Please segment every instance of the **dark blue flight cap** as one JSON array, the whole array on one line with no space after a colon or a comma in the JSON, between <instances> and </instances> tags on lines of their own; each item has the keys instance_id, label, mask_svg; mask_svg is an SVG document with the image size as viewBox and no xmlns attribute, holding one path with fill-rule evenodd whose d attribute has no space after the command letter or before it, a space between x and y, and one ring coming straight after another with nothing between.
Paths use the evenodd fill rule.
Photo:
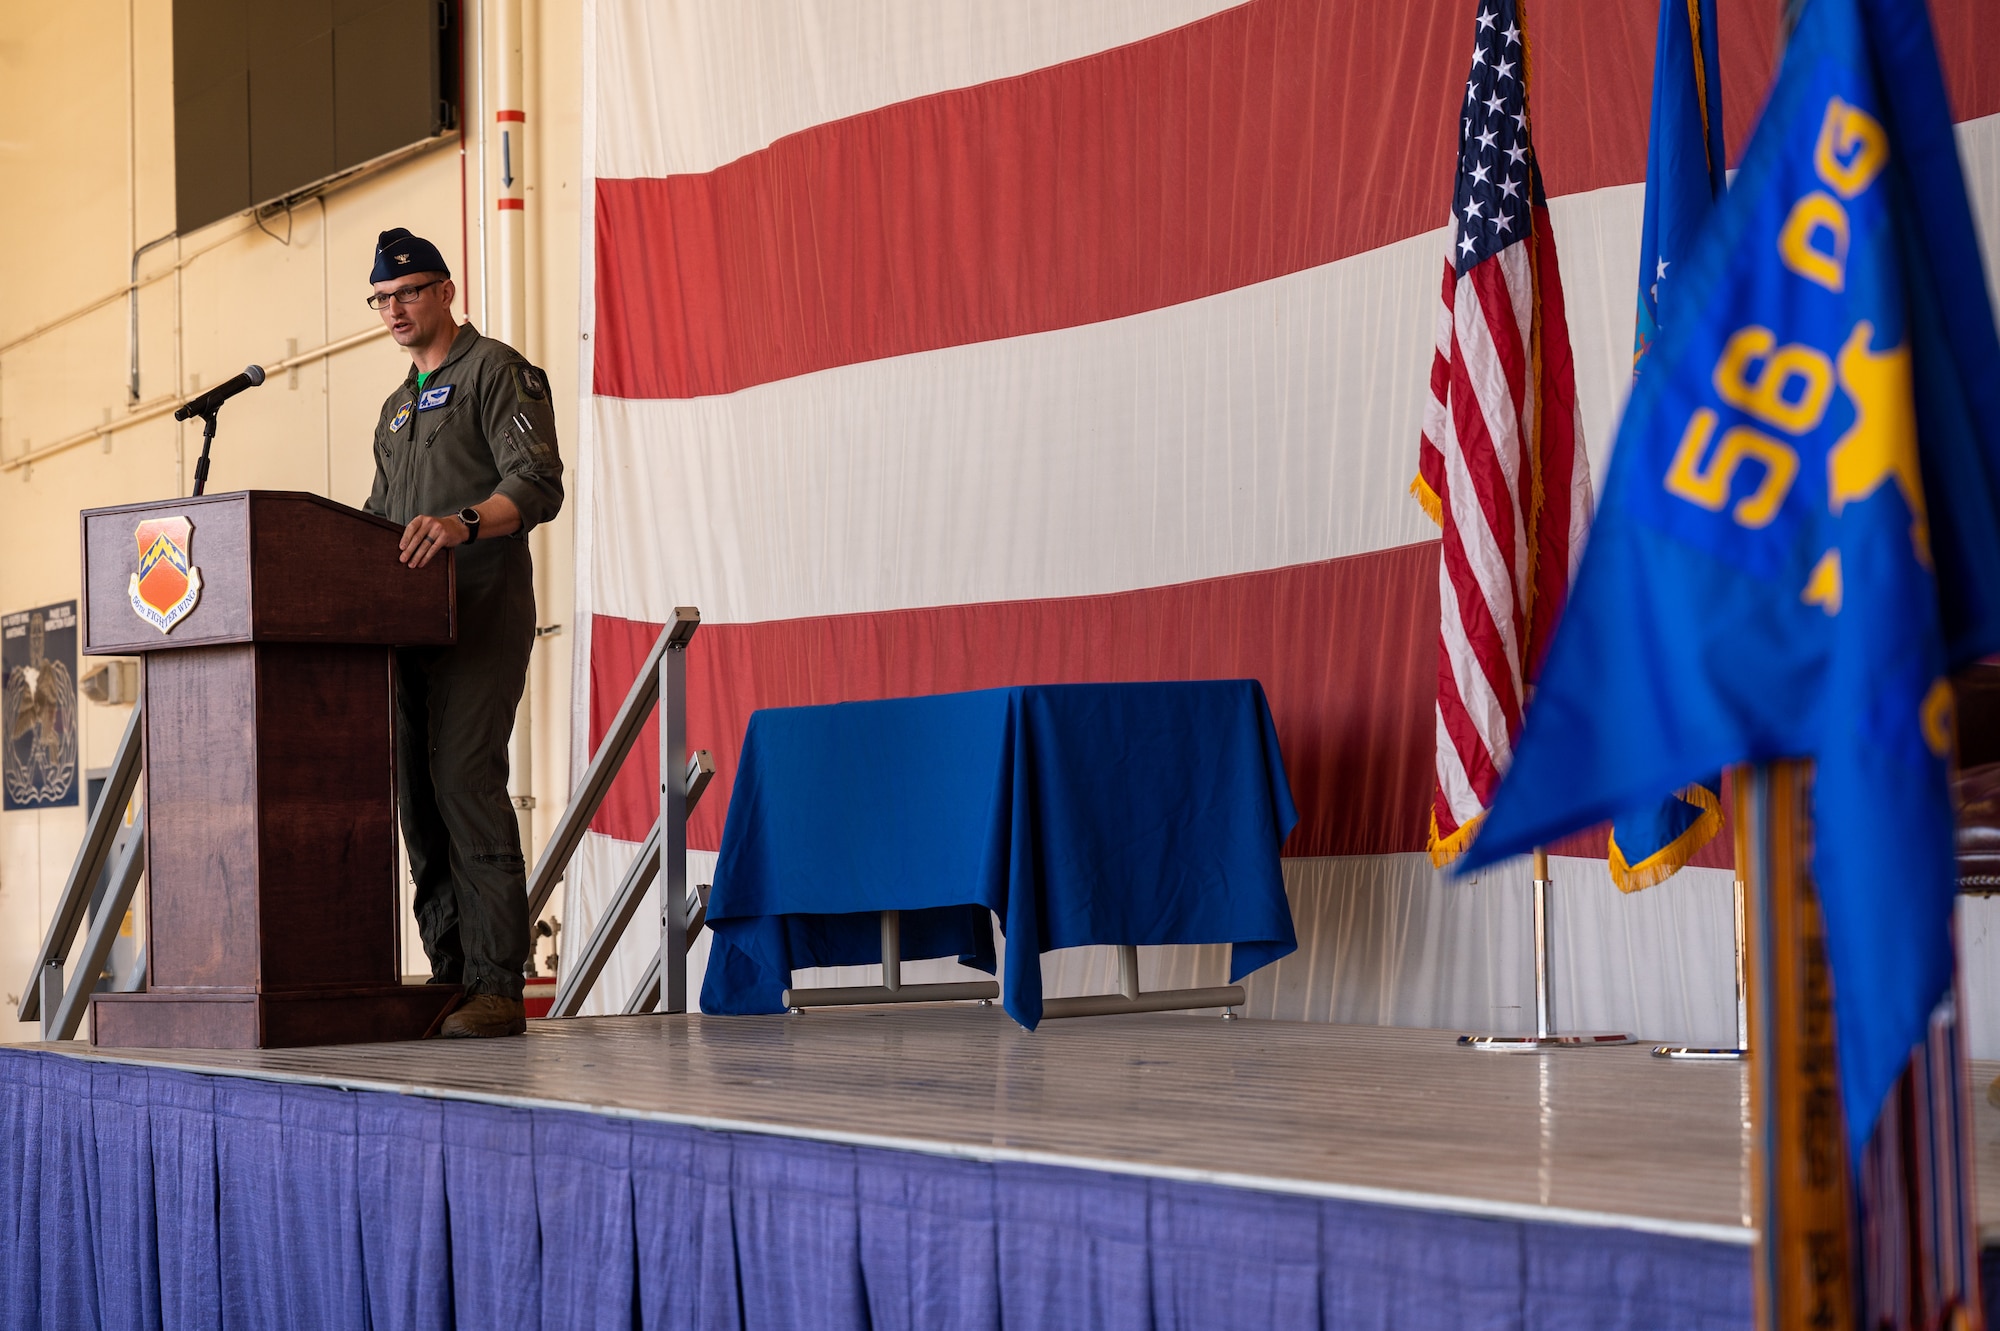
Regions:
<instances>
[{"instance_id":1,"label":"dark blue flight cap","mask_svg":"<svg viewBox=\"0 0 2000 1331\"><path fill-rule=\"evenodd\" d=\"M437 247L427 240L415 236L407 229L399 227L384 231L379 236L374 265L369 280L371 284L395 280L406 275L436 272L449 278L451 272Z\"/></svg>"}]
</instances>

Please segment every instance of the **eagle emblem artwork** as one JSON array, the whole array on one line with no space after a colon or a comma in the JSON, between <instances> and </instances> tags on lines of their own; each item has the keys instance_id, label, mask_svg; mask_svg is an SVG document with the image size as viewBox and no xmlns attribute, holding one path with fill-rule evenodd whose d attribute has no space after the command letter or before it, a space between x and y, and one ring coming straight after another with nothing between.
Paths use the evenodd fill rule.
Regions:
<instances>
[{"instance_id":1,"label":"eagle emblem artwork","mask_svg":"<svg viewBox=\"0 0 2000 1331\"><path fill-rule=\"evenodd\" d=\"M76 603L72 601L0 616L0 747L0 766L4 766L4 809L19 810L72 806L78 802L78 764L77 693L74 664L76 657Z\"/></svg>"},{"instance_id":2,"label":"eagle emblem artwork","mask_svg":"<svg viewBox=\"0 0 2000 1331\"><path fill-rule=\"evenodd\" d=\"M141 521L135 531L139 562L130 582L131 605L140 618L166 634L195 608L201 589L200 570L192 565L190 555L192 524L185 516L178 515Z\"/></svg>"}]
</instances>

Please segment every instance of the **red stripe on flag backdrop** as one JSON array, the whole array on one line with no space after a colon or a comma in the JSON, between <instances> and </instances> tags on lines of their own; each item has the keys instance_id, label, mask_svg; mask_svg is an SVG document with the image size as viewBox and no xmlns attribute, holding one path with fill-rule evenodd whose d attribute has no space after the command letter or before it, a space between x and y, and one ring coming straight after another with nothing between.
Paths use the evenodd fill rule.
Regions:
<instances>
[{"instance_id":1,"label":"red stripe on flag backdrop","mask_svg":"<svg viewBox=\"0 0 2000 1331\"><path fill-rule=\"evenodd\" d=\"M706 624L697 632L689 658L689 744L715 755L718 776L690 824L690 846L718 849L745 728L752 710L1036 683L1242 677L1258 678L1268 694L1301 820L1284 849L1291 856L1394 853L1424 850L1433 776L1438 543L1430 542L1347 558L1113 595L994 603L744 624ZM661 629L657 624L597 615L592 619L590 745L594 752ZM657 814L658 732L648 727L602 805L591 830L629 842L642 841ZM1606 827L1565 838L1554 852L1602 858ZM1728 866L1731 838L1723 834L1696 856L1697 866Z\"/></svg>"},{"instance_id":2,"label":"red stripe on flag backdrop","mask_svg":"<svg viewBox=\"0 0 2000 1331\"><path fill-rule=\"evenodd\" d=\"M708 173L597 182L595 392L620 398L678 398L722 393L834 366L1118 318L1301 271L1437 228L1448 201L1471 0L1416 0L1400 5L1325 5L1316 0L1257 0L1153 38L1006 80L925 96L798 132ZM1650 0L1536 6L1531 15L1537 155L1551 194L1570 193L1643 179L1656 10ZM1777 0L1723 0L1720 24L1725 105L1733 157L1747 134L1772 70ZM1959 118L2000 111L2000 78L1973 56L2000 43L2000 7L1971 0L1934 0L1941 45Z\"/></svg>"},{"instance_id":3,"label":"red stripe on flag backdrop","mask_svg":"<svg viewBox=\"0 0 2000 1331\"><path fill-rule=\"evenodd\" d=\"M748 716L753 709L926 694L1034 683L1255 677L1266 688L1301 819L1285 850L1292 855L1384 853L1423 847L1430 793L1437 610L1437 543L1431 542L1341 559L1112 595L991 603L745 624L703 624L689 652L689 746L712 750L718 776L690 825L690 845L716 849ZM590 739L595 751L660 626L598 615L592 620ZM642 840L657 814L658 746L649 730L606 799L592 829L628 841Z\"/></svg>"}]
</instances>

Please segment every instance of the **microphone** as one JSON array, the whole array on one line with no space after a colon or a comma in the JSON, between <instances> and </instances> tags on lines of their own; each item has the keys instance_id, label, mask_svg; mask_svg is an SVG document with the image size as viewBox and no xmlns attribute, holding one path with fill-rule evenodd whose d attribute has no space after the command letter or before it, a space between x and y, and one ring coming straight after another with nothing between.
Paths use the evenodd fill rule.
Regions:
<instances>
[{"instance_id":1,"label":"microphone","mask_svg":"<svg viewBox=\"0 0 2000 1331\"><path fill-rule=\"evenodd\" d=\"M241 374L220 384L183 404L174 414L175 421L184 421L194 417L212 415L223 402L243 391L264 384L266 376L262 367L252 364Z\"/></svg>"}]
</instances>

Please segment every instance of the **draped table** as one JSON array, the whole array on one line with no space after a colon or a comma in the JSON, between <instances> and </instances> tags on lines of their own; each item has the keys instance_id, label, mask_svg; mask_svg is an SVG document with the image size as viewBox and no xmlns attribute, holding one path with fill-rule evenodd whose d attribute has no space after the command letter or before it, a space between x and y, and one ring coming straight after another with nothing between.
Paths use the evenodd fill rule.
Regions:
<instances>
[{"instance_id":1,"label":"draped table","mask_svg":"<svg viewBox=\"0 0 2000 1331\"><path fill-rule=\"evenodd\" d=\"M756 711L749 720L707 912L714 936L700 1001L704 1013L779 1013L793 968L871 964L883 960L879 912L901 911L901 958L953 957L991 973L996 969L991 917L997 916L1007 941L1003 1005L1026 1028L1042 1019L1040 953L1080 945L1232 944L1231 982L1295 950L1297 941L1279 867L1279 848L1297 819L1264 691L1255 680L1023 686L944 695Z\"/></svg>"}]
</instances>

